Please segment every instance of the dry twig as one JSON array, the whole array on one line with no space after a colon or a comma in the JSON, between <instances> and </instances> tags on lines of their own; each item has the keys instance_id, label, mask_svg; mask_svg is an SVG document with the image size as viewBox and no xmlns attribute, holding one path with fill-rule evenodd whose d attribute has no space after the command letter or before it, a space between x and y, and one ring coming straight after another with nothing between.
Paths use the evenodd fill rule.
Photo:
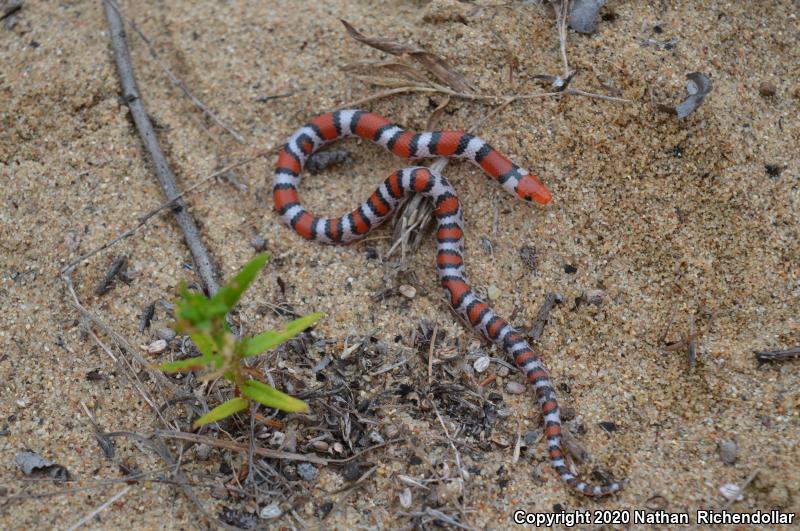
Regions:
<instances>
[{"instance_id":1,"label":"dry twig","mask_svg":"<svg viewBox=\"0 0 800 531\"><path fill-rule=\"evenodd\" d=\"M175 178L161 149L155 132L146 111L137 86L128 48L123 23L118 11L110 0L104 0L103 4L108 25L121 85L123 97L129 108L140 137L153 162L158 180L167 198L174 205L173 212L192 255L199 275L207 293L214 294L219 288L219 284L210 255L202 241L199 230L179 193Z\"/></svg>"},{"instance_id":2,"label":"dry twig","mask_svg":"<svg viewBox=\"0 0 800 531\"><path fill-rule=\"evenodd\" d=\"M795 358L800 358L800 346L784 350L762 351L754 351L757 360L760 365L764 363L775 361L783 361Z\"/></svg>"},{"instance_id":3,"label":"dry twig","mask_svg":"<svg viewBox=\"0 0 800 531\"><path fill-rule=\"evenodd\" d=\"M547 323L551 312L555 305L563 303L563 297L557 293L548 293L538 311L536 319L528 335L529 339L536 341L540 338Z\"/></svg>"}]
</instances>

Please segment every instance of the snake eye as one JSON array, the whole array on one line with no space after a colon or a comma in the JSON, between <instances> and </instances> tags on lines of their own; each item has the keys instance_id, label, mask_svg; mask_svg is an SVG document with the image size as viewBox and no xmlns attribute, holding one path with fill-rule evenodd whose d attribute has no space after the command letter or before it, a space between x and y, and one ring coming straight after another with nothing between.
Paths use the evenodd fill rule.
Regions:
<instances>
[{"instance_id":1,"label":"snake eye","mask_svg":"<svg viewBox=\"0 0 800 531\"><path fill-rule=\"evenodd\" d=\"M532 200L544 205L550 202L551 198L551 194L547 189L535 176L529 174L524 176L520 179L516 189L518 196L526 201L530 201Z\"/></svg>"}]
</instances>

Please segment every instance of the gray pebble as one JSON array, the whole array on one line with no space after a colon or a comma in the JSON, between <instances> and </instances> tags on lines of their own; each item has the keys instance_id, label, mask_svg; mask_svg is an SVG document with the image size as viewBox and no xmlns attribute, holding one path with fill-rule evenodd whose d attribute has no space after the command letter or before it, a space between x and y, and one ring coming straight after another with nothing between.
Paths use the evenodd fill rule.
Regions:
<instances>
[{"instance_id":1,"label":"gray pebble","mask_svg":"<svg viewBox=\"0 0 800 531\"><path fill-rule=\"evenodd\" d=\"M313 464L304 462L297 465L297 472L300 477L304 480L308 481L312 481L316 478L318 471L316 467Z\"/></svg>"},{"instance_id":2,"label":"gray pebble","mask_svg":"<svg viewBox=\"0 0 800 531\"><path fill-rule=\"evenodd\" d=\"M266 250L268 245L264 238L260 234L256 234L251 238L250 242L250 246L257 252L262 252Z\"/></svg>"},{"instance_id":3,"label":"gray pebble","mask_svg":"<svg viewBox=\"0 0 800 531\"><path fill-rule=\"evenodd\" d=\"M723 463L731 465L736 462L738 450L738 446L736 442L731 440L727 440L719 444L719 451L720 457Z\"/></svg>"},{"instance_id":4,"label":"gray pebble","mask_svg":"<svg viewBox=\"0 0 800 531\"><path fill-rule=\"evenodd\" d=\"M208 459L213 448L207 444L202 443L195 446L195 452L196 456L199 460L203 461Z\"/></svg>"},{"instance_id":5,"label":"gray pebble","mask_svg":"<svg viewBox=\"0 0 800 531\"><path fill-rule=\"evenodd\" d=\"M175 338L177 334L175 331L168 327L164 327L159 329L156 333L157 338L168 342Z\"/></svg>"},{"instance_id":6,"label":"gray pebble","mask_svg":"<svg viewBox=\"0 0 800 531\"><path fill-rule=\"evenodd\" d=\"M595 32L597 28L597 23L598 13L600 9L606 2L606 0L574 0L570 7L569 20L569 26L573 29L580 33L590 34Z\"/></svg>"}]
</instances>

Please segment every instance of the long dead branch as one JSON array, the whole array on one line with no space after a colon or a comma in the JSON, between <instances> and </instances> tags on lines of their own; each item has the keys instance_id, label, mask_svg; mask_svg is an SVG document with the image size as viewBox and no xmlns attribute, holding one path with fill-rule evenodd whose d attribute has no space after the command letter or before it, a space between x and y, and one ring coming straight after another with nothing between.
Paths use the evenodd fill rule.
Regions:
<instances>
[{"instance_id":1,"label":"long dead branch","mask_svg":"<svg viewBox=\"0 0 800 531\"><path fill-rule=\"evenodd\" d=\"M129 52L123 23L117 10L110 0L104 0L103 5L108 25L124 99L130 110L140 137L154 165L156 175L167 199L174 204L173 213L186 241L194 260L197 271L207 293L214 294L219 290L219 283L209 254L201 239L199 230L180 195L174 176L161 149L155 132L146 111L137 86Z\"/></svg>"}]
</instances>

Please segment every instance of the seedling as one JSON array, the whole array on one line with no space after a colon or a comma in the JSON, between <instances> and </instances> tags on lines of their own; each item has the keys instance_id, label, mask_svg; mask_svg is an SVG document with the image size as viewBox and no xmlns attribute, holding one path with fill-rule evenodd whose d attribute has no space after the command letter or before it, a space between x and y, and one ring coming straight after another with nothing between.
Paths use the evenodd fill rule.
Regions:
<instances>
[{"instance_id":1,"label":"seedling","mask_svg":"<svg viewBox=\"0 0 800 531\"><path fill-rule=\"evenodd\" d=\"M324 314L313 313L288 323L284 329L277 331L267 331L250 338L238 338L232 333L226 317L269 259L267 254L259 254L243 267L233 279L210 298L202 294L189 291L184 283L180 289L181 298L176 302L176 321L172 326L176 332L189 336L200 352L201 356L159 365L162 371L170 373L207 368L212 370L201 377L206 380L222 377L234 384L236 397L219 405L195 421L195 427L221 420L247 408L252 401L287 412L308 412L308 404L259 381L247 377L243 360L272 349L313 325Z\"/></svg>"}]
</instances>

